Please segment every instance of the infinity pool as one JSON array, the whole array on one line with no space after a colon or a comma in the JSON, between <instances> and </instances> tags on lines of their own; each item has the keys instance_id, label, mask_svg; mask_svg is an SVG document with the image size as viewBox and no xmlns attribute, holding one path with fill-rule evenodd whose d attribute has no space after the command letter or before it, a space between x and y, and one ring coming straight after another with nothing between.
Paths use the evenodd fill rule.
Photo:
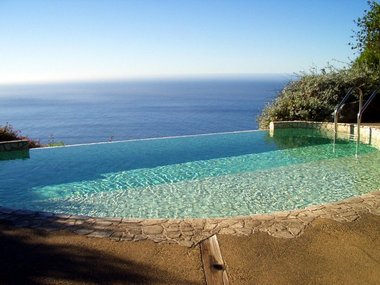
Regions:
<instances>
[{"instance_id":1,"label":"infinity pool","mask_svg":"<svg viewBox=\"0 0 380 285\"><path fill-rule=\"evenodd\" d=\"M294 209L334 201L380 189L380 151L367 145L360 145L358 158L355 157L355 143L338 139L334 147L329 137L315 130L290 130L277 130L272 136L266 131L256 131L128 141L30 150L29 158L11 160L9 155L0 154L0 206L13 208L104 217L155 218L222 217L252 214Z\"/></svg>"}]
</instances>

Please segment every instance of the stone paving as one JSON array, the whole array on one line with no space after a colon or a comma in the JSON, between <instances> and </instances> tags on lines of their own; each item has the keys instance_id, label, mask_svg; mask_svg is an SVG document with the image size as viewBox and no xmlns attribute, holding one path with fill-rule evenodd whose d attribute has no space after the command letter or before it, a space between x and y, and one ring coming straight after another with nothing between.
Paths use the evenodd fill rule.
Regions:
<instances>
[{"instance_id":1,"label":"stone paving","mask_svg":"<svg viewBox=\"0 0 380 285\"><path fill-rule=\"evenodd\" d=\"M338 202L317 206L311 206L303 209L265 214L227 218L183 219L136 219L114 218L99 218L71 215L60 215L51 213L16 210L0 207L0 220L6 221L17 227L40 229L50 232L61 230L67 230L80 235L96 238L107 238L119 241L138 241L147 239L159 243L175 243L189 247L194 246L215 234L243 235L248 236L260 231L279 238L293 238L299 236L310 223L317 218L324 218L342 222L350 222L359 218L361 214L368 213L380 216L380 190L374 192L351 198Z\"/></svg>"}]
</instances>

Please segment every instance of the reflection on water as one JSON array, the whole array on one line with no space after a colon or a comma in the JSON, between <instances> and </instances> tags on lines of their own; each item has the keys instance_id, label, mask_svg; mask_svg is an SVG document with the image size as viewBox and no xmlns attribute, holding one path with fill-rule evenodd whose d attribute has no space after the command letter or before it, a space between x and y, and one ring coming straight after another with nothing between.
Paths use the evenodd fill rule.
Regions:
<instances>
[{"instance_id":1,"label":"reflection on water","mask_svg":"<svg viewBox=\"0 0 380 285\"><path fill-rule=\"evenodd\" d=\"M21 150L19 151L12 151L0 152L0 160L8 160L25 159L30 159L29 150Z\"/></svg>"}]
</instances>

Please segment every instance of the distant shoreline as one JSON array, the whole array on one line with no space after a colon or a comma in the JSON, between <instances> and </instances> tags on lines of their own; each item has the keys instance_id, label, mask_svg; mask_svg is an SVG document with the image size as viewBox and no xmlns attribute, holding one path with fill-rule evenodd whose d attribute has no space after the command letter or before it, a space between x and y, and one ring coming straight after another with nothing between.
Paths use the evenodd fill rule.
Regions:
<instances>
[{"instance_id":1,"label":"distant shoreline","mask_svg":"<svg viewBox=\"0 0 380 285\"><path fill-rule=\"evenodd\" d=\"M148 76L144 77L142 76L119 78L108 78L86 79L74 79L60 80L38 81L10 82L0 82L0 90L2 87L21 86L51 85L89 84L97 84L95 83L107 84L131 82L155 82L190 81L223 81L268 80L290 80L296 77L294 74L288 73L264 73L262 74L232 74L210 75L180 75L158 76Z\"/></svg>"}]
</instances>

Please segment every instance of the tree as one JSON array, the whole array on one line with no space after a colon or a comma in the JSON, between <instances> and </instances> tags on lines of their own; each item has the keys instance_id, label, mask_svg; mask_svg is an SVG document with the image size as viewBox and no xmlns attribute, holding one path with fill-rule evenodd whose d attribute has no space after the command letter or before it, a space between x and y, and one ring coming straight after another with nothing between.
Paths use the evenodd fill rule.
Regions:
<instances>
[{"instance_id":1,"label":"tree","mask_svg":"<svg viewBox=\"0 0 380 285\"><path fill-rule=\"evenodd\" d=\"M350 44L352 49L358 51L360 55L355 61L353 65L366 65L373 69L379 69L380 65L380 4L373 0L372 1L368 1L369 9L364 11L364 16L358 18L355 22L358 28L353 37L355 39L355 43Z\"/></svg>"},{"instance_id":2,"label":"tree","mask_svg":"<svg viewBox=\"0 0 380 285\"><path fill-rule=\"evenodd\" d=\"M357 51L359 55L352 65L345 68L337 69L331 66L321 70L312 70L312 72L300 74L297 79L289 83L278 95L276 99L267 105L257 119L261 128L267 128L270 121L296 120L329 121L333 119L332 114L336 105L343 99L350 87L360 87L363 91L365 96L369 95L377 88L380 81L380 4L372 0L368 2L369 9L364 12L364 16L354 21L357 25L358 29L353 36L355 42L350 44L353 50ZM378 122L380 118L379 104L372 104L367 111L365 120ZM358 105L352 105L354 117L346 116L346 122L355 121ZM350 108L349 104L354 102L348 102L348 108Z\"/></svg>"}]
</instances>

